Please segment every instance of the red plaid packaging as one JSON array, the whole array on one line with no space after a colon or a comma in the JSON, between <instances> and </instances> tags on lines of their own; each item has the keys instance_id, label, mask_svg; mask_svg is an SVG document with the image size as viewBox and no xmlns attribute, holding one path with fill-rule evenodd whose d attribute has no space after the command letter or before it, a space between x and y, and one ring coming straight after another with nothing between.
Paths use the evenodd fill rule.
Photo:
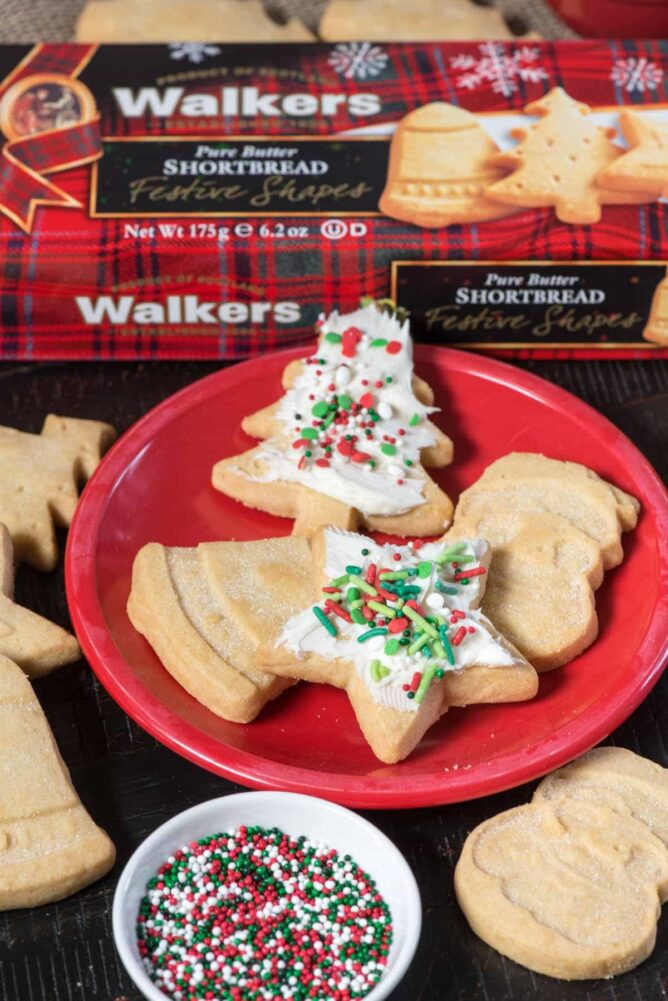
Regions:
<instances>
[{"instance_id":1,"label":"red plaid packaging","mask_svg":"<svg viewBox=\"0 0 668 1001\"><path fill-rule=\"evenodd\" d=\"M668 42L586 42L547 43L240 45L186 43L146 46L41 45L0 47L0 245L2 249L0 358L239 358L310 339L319 313L354 306L364 297L392 297L411 311L417 338L515 356L656 357L668 354ZM609 159L634 155L609 192L597 173L588 186L602 204L597 221L568 220L541 196L512 207L494 199L494 180L513 176L513 154L526 141L526 157L537 152L542 101L557 88L576 124ZM581 169L578 149L563 176L552 168L549 152L538 173L566 190ZM580 132L566 127L556 132L558 148Z\"/></svg>"}]
</instances>

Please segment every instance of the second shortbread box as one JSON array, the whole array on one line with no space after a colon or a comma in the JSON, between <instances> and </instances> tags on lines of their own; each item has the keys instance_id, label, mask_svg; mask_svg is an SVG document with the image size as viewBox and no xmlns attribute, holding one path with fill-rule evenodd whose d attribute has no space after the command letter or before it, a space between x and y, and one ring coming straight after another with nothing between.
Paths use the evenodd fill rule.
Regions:
<instances>
[{"instance_id":1,"label":"second shortbread box","mask_svg":"<svg viewBox=\"0 0 668 1001\"><path fill-rule=\"evenodd\" d=\"M388 297L410 310L416 339L516 356L668 357L668 56L663 42L518 43L233 45L191 43L147 46L46 45L1 47L0 92L0 242L3 256L0 358L238 358L310 340L320 312Z\"/></svg>"}]
</instances>

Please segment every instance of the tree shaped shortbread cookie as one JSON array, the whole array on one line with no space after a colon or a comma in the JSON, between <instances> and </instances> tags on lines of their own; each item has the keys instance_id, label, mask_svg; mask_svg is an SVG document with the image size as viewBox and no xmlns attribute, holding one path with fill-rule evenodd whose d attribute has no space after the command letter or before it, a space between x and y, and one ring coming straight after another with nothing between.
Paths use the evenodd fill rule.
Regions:
<instances>
[{"instance_id":1,"label":"tree shaped shortbread cookie","mask_svg":"<svg viewBox=\"0 0 668 1001\"><path fill-rule=\"evenodd\" d=\"M530 665L478 610L484 589L490 551L483 539L462 540L451 546L442 541L421 546L378 545L368 537L328 527L314 536L313 551L316 580L323 584L315 603L288 620L277 640L257 650L257 666L284 677L326 683L346 689L361 728L375 755L388 764L408 756L430 726L452 705L527 700L537 693L537 676Z\"/></svg>"},{"instance_id":2,"label":"tree shaped shortbread cookie","mask_svg":"<svg viewBox=\"0 0 668 1001\"><path fill-rule=\"evenodd\" d=\"M103 453L115 438L115 430L108 425L99 422L48 415L39 436L0 425L0 522L6 525L11 536L17 562L27 562L38 570L49 571L56 567L57 553L54 525L67 526L71 523L78 500L78 485L92 475Z\"/></svg>"},{"instance_id":3,"label":"tree shaped shortbread cookie","mask_svg":"<svg viewBox=\"0 0 668 1001\"><path fill-rule=\"evenodd\" d=\"M361 527L403 535L439 535L451 520L452 503L427 474L423 465L444 466L452 460L452 442L429 421L434 399L428 386L414 377L409 326L373 303L347 315L332 314L321 322L317 353L286 370L287 391L279 402L245 419L243 429L267 440L249 451L223 460L214 465L212 483L218 490L257 509L295 519L294 533L309 537L321 525L333 524L346 529Z\"/></svg>"},{"instance_id":4,"label":"tree shaped shortbread cookie","mask_svg":"<svg viewBox=\"0 0 668 1001\"><path fill-rule=\"evenodd\" d=\"M5 526L0 523L0 654L14 661L32 678L42 675L58 667L78 660L81 655L78 643L70 633L33 612L16 604L13 600L13 556L11 539Z\"/></svg>"},{"instance_id":5,"label":"tree shaped shortbread cookie","mask_svg":"<svg viewBox=\"0 0 668 1001\"><path fill-rule=\"evenodd\" d=\"M512 130L512 135L520 141L515 147L492 156L490 163L498 167L507 167L513 170L510 175L487 188L486 195L501 202L528 208L554 207L558 218L565 223L588 224L599 222L602 204L626 202L641 202L651 200L645 193L632 193L609 190L598 182L598 176L624 152L611 141L616 130L598 126L589 118L590 106L572 99L561 87L556 87L543 97L525 107L525 113L541 116L535 124Z\"/></svg>"}]
</instances>

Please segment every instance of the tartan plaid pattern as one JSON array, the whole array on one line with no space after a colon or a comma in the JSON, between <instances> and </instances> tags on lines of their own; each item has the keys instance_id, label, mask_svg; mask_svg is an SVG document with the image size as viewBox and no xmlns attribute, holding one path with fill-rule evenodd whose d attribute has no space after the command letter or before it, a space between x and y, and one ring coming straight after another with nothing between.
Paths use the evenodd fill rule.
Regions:
<instances>
[{"instance_id":1,"label":"tartan plaid pattern","mask_svg":"<svg viewBox=\"0 0 668 1001\"><path fill-rule=\"evenodd\" d=\"M6 80L0 83L0 94L10 85L26 77L38 74L59 74L67 76L72 76L96 47L86 44L50 45L38 44L28 54L24 64Z\"/></svg>"},{"instance_id":2,"label":"tartan plaid pattern","mask_svg":"<svg viewBox=\"0 0 668 1001\"><path fill-rule=\"evenodd\" d=\"M8 144L13 154L24 165L41 174L48 174L65 168L70 164L79 164L97 159L101 154L100 131L99 117L90 121L76 124L50 132L34 135Z\"/></svg>"},{"instance_id":3,"label":"tartan plaid pattern","mask_svg":"<svg viewBox=\"0 0 668 1001\"><path fill-rule=\"evenodd\" d=\"M0 154L0 213L29 233L37 203L66 206L76 204L70 196L55 185L29 172L39 175L46 174L91 161L101 155L99 118L90 121L78 123L68 127L24 137L6 143ZM28 56L18 71L11 74L0 84L0 95L21 79L40 74L58 74L67 76L76 72L83 59L92 51L90 45L52 46L37 45Z\"/></svg>"},{"instance_id":4,"label":"tartan plaid pattern","mask_svg":"<svg viewBox=\"0 0 668 1001\"><path fill-rule=\"evenodd\" d=\"M31 233L23 235L9 219L0 218L0 253L5 264L0 286L0 358L243 358L312 339L315 319L322 310L354 307L362 295L385 296L390 292L390 264L395 259L512 260L668 260L668 204L656 203L642 206L605 206L601 222L594 226L568 226L557 221L549 210L529 211L489 223L427 231L383 217L362 218L367 234L328 241L321 233L322 218L281 217L281 223L306 227L306 235L287 240L259 238L258 226L277 222L261 216L210 220L231 230L240 222L256 227L252 238L205 239L190 234L191 219L94 219L85 210L39 207ZM342 107L334 118L241 120L230 118L196 122L198 136L328 134L360 126L398 120L407 111L433 100L445 100L475 111L517 109L557 84L591 105L668 104L668 41L534 44L548 79L517 83L517 91L505 98L484 81L473 91L458 87L452 57L479 54L479 43L383 46L388 59L383 73L359 82L336 73L328 61L333 46L295 46L293 75L264 73L256 78L211 75L196 81L197 67L185 71L180 63L159 84L214 91L222 85L255 84L265 93L322 92L350 94L361 91L379 94L383 111L369 119L357 119ZM270 310L262 323L158 324L136 322L85 324L74 297L104 295L163 304L168 296L198 296L201 302L298 302L302 312L298 322L282 325ZM103 92L93 81L98 53L80 75L94 92L101 114L103 135L193 134L192 120L122 119L108 88L124 84L122 66ZM627 90L610 77L616 60L646 58L664 71L662 80L643 92ZM63 172L56 181L74 199L88 205L90 171L84 167ZM185 228L182 239L127 236L127 222L156 225L178 221ZM239 64L271 65L271 54L264 49L252 56L239 47ZM565 349L556 351L544 346L549 357L603 357L606 352ZM668 351L631 349L614 357L668 356ZM215 56L205 63L210 73L217 68ZM538 357L535 352L516 351L516 356ZM141 48L133 47L134 61L141 60ZM287 60L282 46L281 66Z\"/></svg>"}]
</instances>

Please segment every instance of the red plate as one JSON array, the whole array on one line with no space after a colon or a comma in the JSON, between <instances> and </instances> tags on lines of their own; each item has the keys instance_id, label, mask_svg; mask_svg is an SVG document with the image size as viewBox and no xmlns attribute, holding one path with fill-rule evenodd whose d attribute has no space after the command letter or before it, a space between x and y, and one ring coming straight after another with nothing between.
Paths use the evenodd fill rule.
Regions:
<instances>
[{"instance_id":1,"label":"red plate","mask_svg":"<svg viewBox=\"0 0 668 1001\"><path fill-rule=\"evenodd\" d=\"M199 705L171 678L125 615L132 562L137 550L149 541L185 546L216 539L250 539L288 534L292 522L249 510L210 487L210 469L217 459L246 449L252 443L239 428L242 416L280 396L280 375L286 363L305 352L291 351L240 364L205 378L165 401L128 431L111 450L87 486L70 532L66 564L67 595L78 638L99 680L128 714L166 745L204 767L248 786L312 793L357 807L394 808L447 803L486 795L537 777L592 747L626 719L661 675L668 627L668 497L648 462L619 430L575 397L519 369L474 354L417 346L417 371L431 382L443 411L440 421L456 441L456 463L436 477L455 498L493 460L512 450L541 451L553 457L583 462L641 499L643 510L638 529L626 538L627 559L608 575L597 597L602 631L593 647L567 666L542 677L539 695L529 703L452 710L431 731L407 761L393 767L379 764L362 737L344 693L325 686L302 684L277 699L251 725L228 724Z\"/></svg>"}]
</instances>

